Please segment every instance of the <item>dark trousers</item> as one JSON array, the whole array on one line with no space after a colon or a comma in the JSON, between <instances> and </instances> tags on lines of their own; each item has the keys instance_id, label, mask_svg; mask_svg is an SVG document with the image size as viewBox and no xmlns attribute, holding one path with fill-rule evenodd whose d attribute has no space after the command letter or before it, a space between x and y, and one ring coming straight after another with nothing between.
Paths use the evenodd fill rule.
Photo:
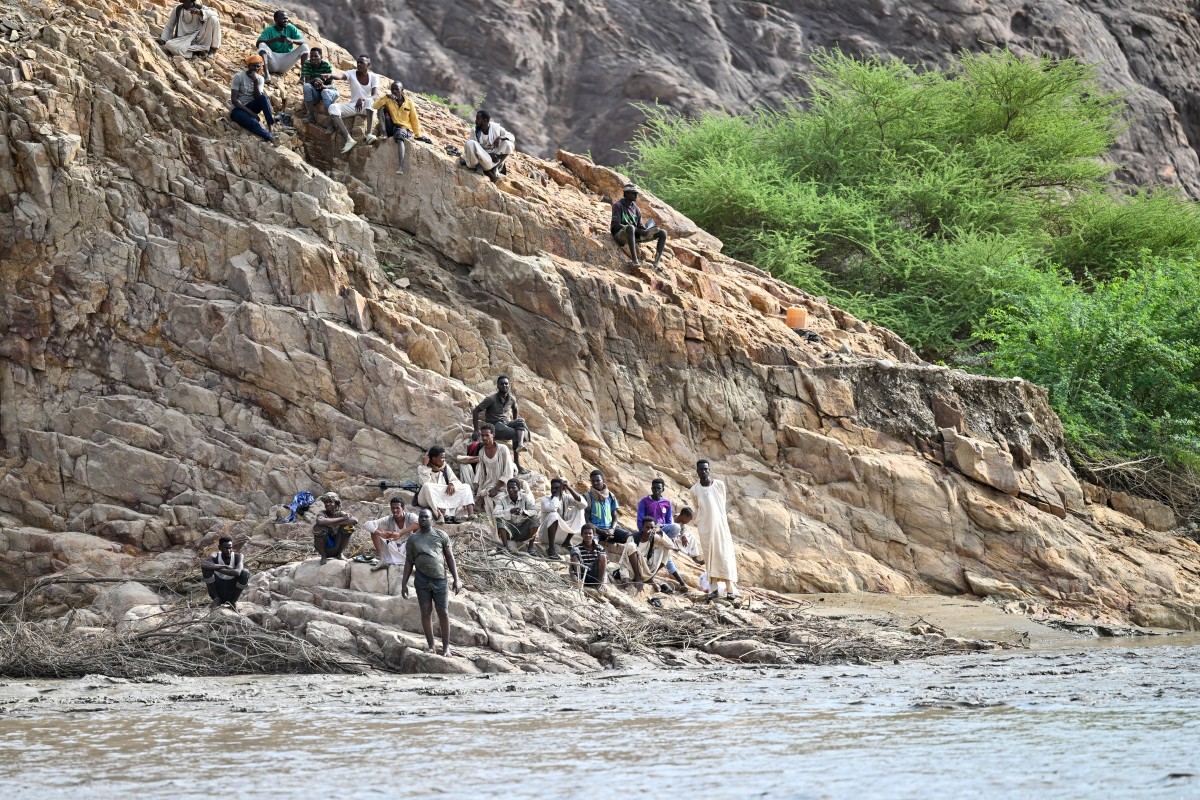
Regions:
<instances>
[{"instance_id":1,"label":"dark trousers","mask_svg":"<svg viewBox=\"0 0 1200 800\"><path fill-rule=\"evenodd\" d=\"M258 114L264 115L267 126L273 126L275 121L269 99L264 93L245 105L253 114L247 113L240 108L231 109L230 116L233 121L243 128L268 141L273 139L273 135L260 124Z\"/></svg>"},{"instance_id":2,"label":"dark trousers","mask_svg":"<svg viewBox=\"0 0 1200 800\"><path fill-rule=\"evenodd\" d=\"M248 584L250 577L249 570L242 570L236 579L227 579L213 575L211 580L206 582L206 587L209 595L212 600L219 603L236 603L242 592Z\"/></svg>"}]
</instances>

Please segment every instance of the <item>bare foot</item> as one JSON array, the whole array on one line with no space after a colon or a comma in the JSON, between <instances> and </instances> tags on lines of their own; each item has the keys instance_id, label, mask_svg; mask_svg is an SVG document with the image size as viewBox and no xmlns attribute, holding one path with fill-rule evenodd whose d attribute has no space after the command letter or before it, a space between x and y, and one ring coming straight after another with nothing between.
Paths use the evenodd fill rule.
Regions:
<instances>
[{"instance_id":1,"label":"bare foot","mask_svg":"<svg viewBox=\"0 0 1200 800\"><path fill-rule=\"evenodd\" d=\"M431 645L430 645L423 649L423 653L431 654L435 652L435 648Z\"/></svg>"},{"instance_id":2,"label":"bare foot","mask_svg":"<svg viewBox=\"0 0 1200 800\"><path fill-rule=\"evenodd\" d=\"M442 648L440 655L445 657L449 657L452 655L450 647L447 645Z\"/></svg>"}]
</instances>

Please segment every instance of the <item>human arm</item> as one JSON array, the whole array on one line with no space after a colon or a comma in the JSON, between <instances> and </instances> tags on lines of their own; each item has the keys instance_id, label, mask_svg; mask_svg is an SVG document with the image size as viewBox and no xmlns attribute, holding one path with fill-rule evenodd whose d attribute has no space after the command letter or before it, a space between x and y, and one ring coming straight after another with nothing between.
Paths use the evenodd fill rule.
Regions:
<instances>
[{"instance_id":1,"label":"human arm","mask_svg":"<svg viewBox=\"0 0 1200 800\"><path fill-rule=\"evenodd\" d=\"M345 513L332 516L328 516L324 514L320 514L316 519L315 525L334 528L349 525L358 525L357 519L350 515Z\"/></svg>"},{"instance_id":2,"label":"human arm","mask_svg":"<svg viewBox=\"0 0 1200 800\"><path fill-rule=\"evenodd\" d=\"M405 101L408 109L408 118L415 138L419 138L423 136L421 126L415 105L410 97Z\"/></svg>"},{"instance_id":3,"label":"human arm","mask_svg":"<svg viewBox=\"0 0 1200 800\"><path fill-rule=\"evenodd\" d=\"M475 407L472 412L472 426L473 428L472 441L478 440L483 415L490 404L491 398L489 395Z\"/></svg>"},{"instance_id":4,"label":"human arm","mask_svg":"<svg viewBox=\"0 0 1200 800\"><path fill-rule=\"evenodd\" d=\"M673 516L673 504L668 501L666 508L666 512L665 519L662 524L665 525L673 524L674 521Z\"/></svg>"},{"instance_id":5,"label":"human arm","mask_svg":"<svg viewBox=\"0 0 1200 800\"><path fill-rule=\"evenodd\" d=\"M643 497L639 502L637 508L636 517L637 529L640 531L642 527L643 520L648 514L648 497Z\"/></svg>"},{"instance_id":6,"label":"human arm","mask_svg":"<svg viewBox=\"0 0 1200 800\"><path fill-rule=\"evenodd\" d=\"M401 595L404 599L408 597L408 583L413 569L412 548L406 548L406 556L404 568L402 575Z\"/></svg>"},{"instance_id":7,"label":"human arm","mask_svg":"<svg viewBox=\"0 0 1200 800\"><path fill-rule=\"evenodd\" d=\"M443 544L443 555L447 566L453 578L453 589L456 596L461 590L461 584L455 559L447 536L446 540Z\"/></svg>"},{"instance_id":8,"label":"human arm","mask_svg":"<svg viewBox=\"0 0 1200 800\"><path fill-rule=\"evenodd\" d=\"M177 5L172 11L157 41L160 45L164 44L169 40L173 38L178 22L182 7Z\"/></svg>"}]
</instances>

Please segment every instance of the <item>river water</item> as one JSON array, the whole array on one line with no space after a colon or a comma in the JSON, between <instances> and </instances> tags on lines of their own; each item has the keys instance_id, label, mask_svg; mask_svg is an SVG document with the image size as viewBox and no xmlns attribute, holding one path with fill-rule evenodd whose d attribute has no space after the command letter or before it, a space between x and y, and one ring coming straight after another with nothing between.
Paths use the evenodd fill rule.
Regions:
<instances>
[{"instance_id":1,"label":"river water","mask_svg":"<svg viewBox=\"0 0 1200 800\"><path fill-rule=\"evenodd\" d=\"M446 677L383 676L198 679L23 681L0 684L0 793L9 798L209 798L221 796L370 798L412 796L536 798L638 797L707 798L1200 798L1200 639L1193 637L1099 647L1070 646L1037 651L973 654L897 664L791 668L761 667L592 674Z\"/></svg>"}]
</instances>

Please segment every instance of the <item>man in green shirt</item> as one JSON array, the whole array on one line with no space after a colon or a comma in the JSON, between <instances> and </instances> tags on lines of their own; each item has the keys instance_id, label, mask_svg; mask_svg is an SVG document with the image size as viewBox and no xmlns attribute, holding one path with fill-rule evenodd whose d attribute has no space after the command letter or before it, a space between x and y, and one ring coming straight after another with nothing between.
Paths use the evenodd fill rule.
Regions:
<instances>
[{"instance_id":1,"label":"man in green shirt","mask_svg":"<svg viewBox=\"0 0 1200 800\"><path fill-rule=\"evenodd\" d=\"M274 14L274 24L265 28L256 43L257 52L263 59L266 67L264 79L269 82L270 73L282 74L293 68L310 50L301 31L291 24L287 12L278 9Z\"/></svg>"},{"instance_id":2,"label":"man in green shirt","mask_svg":"<svg viewBox=\"0 0 1200 800\"><path fill-rule=\"evenodd\" d=\"M434 638L432 628L432 612L435 605L438 613L442 644L441 656L450 656L448 602L447 569L453 578L453 588L456 595L460 592L461 586L454 557L451 550L449 536L442 530L433 528L433 516L430 510L422 509L418 517L418 530L409 536L405 546L406 555L400 595L407 599L409 576L416 570L414 583L420 608L423 630L427 640L426 653L434 653Z\"/></svg>"}]
</instances>

